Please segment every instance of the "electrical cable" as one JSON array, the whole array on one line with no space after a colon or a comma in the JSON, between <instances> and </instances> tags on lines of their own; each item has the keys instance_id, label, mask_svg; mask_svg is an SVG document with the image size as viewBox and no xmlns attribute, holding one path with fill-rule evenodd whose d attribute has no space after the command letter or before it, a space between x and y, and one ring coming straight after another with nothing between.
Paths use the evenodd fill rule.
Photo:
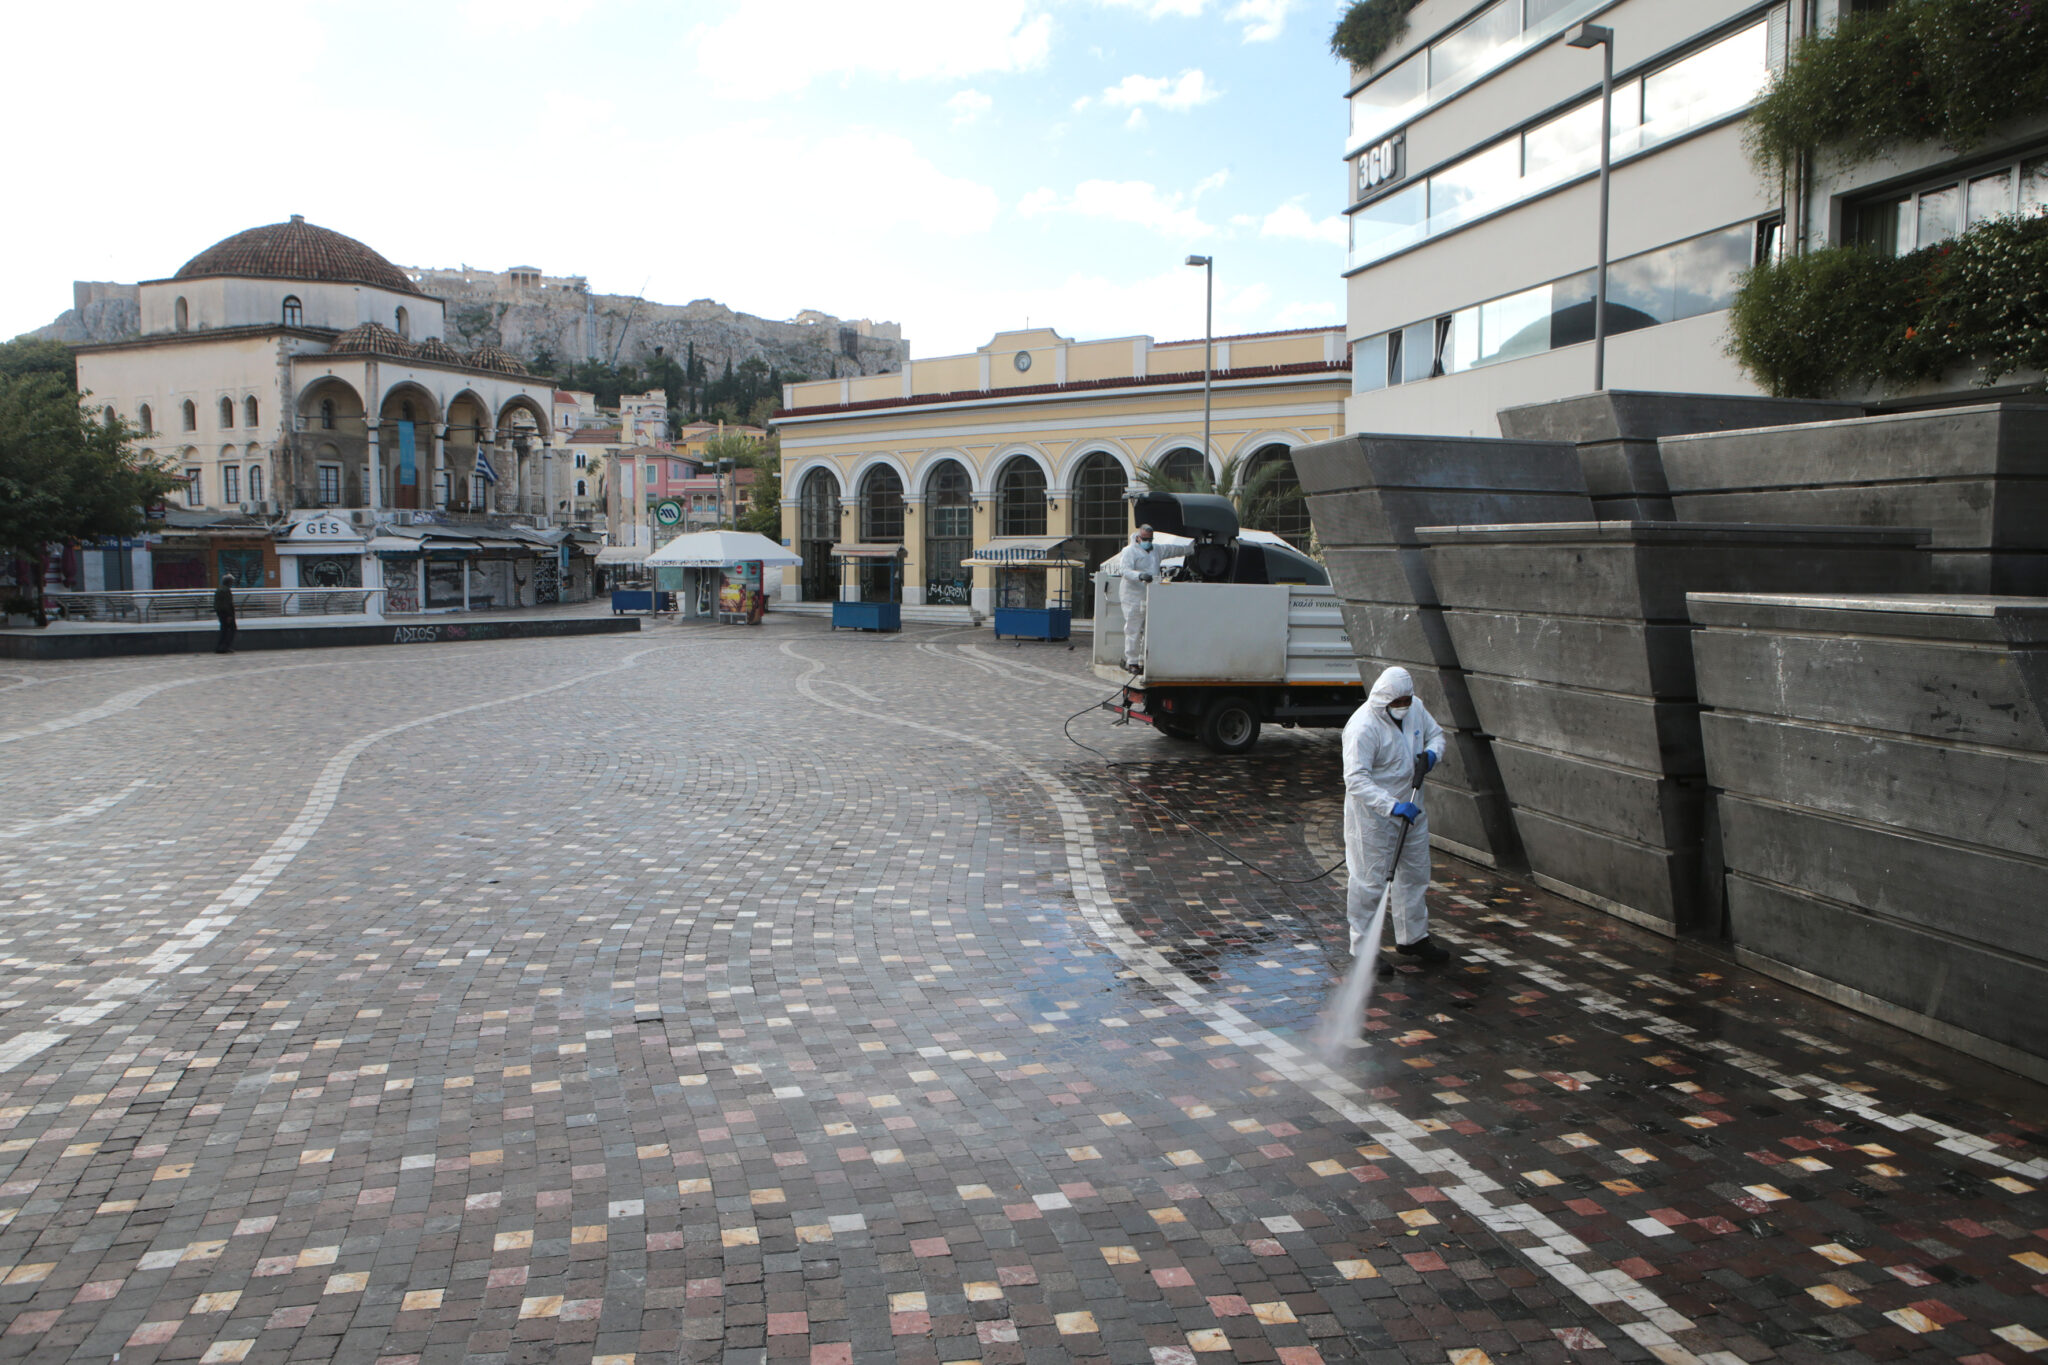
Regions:
<instances>
[{"instance_id":1,"label":"electrical cable","mask_svg":"<svg viewBox=\"0 0 2048 1365\"><path fill-rule=\"evenodd\" d=\"M1200 829L1186 818L1144 790L1135 782L1119 773L1119 777L1138 796L1198 837L1217 848L1237 863L1277 884L1286 885L1307 885L1322 881L1347 864L1343 858L1311 877L1290 877L1282 876L1251 860L1220 840ZM1125 693L1126 689L1121 686L1101 701L1077 711L1063 722L1062 730L1066 738L1078 747L1097 756L1112 770L1138 766L1136 762L1116 760L1073 736L1070 729L1072 721L1103 707Z\"/></svg>"}]
</instances>

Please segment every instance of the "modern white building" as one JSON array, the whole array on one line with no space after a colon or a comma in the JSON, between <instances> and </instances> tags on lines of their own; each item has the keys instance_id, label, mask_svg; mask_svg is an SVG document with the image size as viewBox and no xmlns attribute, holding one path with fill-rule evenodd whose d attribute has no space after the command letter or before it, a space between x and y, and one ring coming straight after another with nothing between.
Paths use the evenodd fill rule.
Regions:
<instances>
[{"instance_id":1,"label":"modern white building","mask_svg":"<svg viewBox=\"0 0 2048 1365\"><path fill-rule=\"evenodd\" d=\"M1591 391L1594 275L1597 248L1602 52L1566 41L1588 20L1613 31L1611 269L1606 388L1748 395L1760 390L1728 354L1727 310L1743 270L1797 242L1811 248L1854 239L1902 250L1950 236L1990 213L2037 209L2048 170L2044 129L2021 127L1967 158L1930 144L1853 165L1826 160L1800 177L1766 177L1745 153L1745 117L1803 34L1828 32L1846 10L1882 8L1880 0L1423 0L1410 11L1407 32L1367 69L1353 69L1346 154L1350 232L1347 313L1354 391L1346 406L1348 430L1495 436L1497 410Z\"/></svg>"}]
</instances>

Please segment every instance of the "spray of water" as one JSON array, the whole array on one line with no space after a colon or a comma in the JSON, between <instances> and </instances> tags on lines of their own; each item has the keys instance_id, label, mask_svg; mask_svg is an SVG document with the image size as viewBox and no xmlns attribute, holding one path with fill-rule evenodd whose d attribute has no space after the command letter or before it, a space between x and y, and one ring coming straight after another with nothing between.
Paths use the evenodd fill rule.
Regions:
<instances>
[{"instance_id":1,"label":"spray of water","mask_svg":"<svg viewBox=\"0 0 2048 1365\"><path fill-rule=\"evenodd\" d=\"M1327 1063L1334 1064L1340 1061L1360 1035L1375 985L1379 956L1394 880L1390 877L1366 932L1354 946L1353 961L1337 992L1333 994L1311 1036L1311 1043L1318 1056Z\"/></svg>"}]
</instances>

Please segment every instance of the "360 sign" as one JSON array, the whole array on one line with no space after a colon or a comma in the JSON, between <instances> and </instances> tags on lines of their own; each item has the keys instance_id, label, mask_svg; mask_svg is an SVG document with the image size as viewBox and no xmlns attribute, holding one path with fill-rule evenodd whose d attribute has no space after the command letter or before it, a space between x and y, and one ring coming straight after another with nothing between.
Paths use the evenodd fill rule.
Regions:
<instances>
[{"instance_id":1,"label":"360 sign","mask_svg":"<svg viewBox=\"0 0 2048 1365\"><path fill-rule=\"evenodd\" d=\"M1397 133L1370 148L1358 158L1358 192L1359 198L1377 188L1402 178L1405 173L1405 133Z\"/></svg>"}]
</instances>

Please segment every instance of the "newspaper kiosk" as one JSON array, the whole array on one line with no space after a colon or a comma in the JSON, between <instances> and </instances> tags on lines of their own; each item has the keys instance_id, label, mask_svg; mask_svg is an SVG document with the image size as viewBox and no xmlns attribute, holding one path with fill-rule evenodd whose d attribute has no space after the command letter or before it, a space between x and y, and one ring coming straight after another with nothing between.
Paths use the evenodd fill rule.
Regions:
<instances>
[{"instance_id":1,"label":"newspaper kiosk","mask_svg":"<svg viewBox=\"0 0 2048 1365\"><path fill-rule=\"evenodd\" d=\"M866 543L846 543L833 545L832 560L839 589L838 599L833 602L832 627L891 632L901 630L901 601L906 547L900 544Z\"/></svg>"}]
</instances>

